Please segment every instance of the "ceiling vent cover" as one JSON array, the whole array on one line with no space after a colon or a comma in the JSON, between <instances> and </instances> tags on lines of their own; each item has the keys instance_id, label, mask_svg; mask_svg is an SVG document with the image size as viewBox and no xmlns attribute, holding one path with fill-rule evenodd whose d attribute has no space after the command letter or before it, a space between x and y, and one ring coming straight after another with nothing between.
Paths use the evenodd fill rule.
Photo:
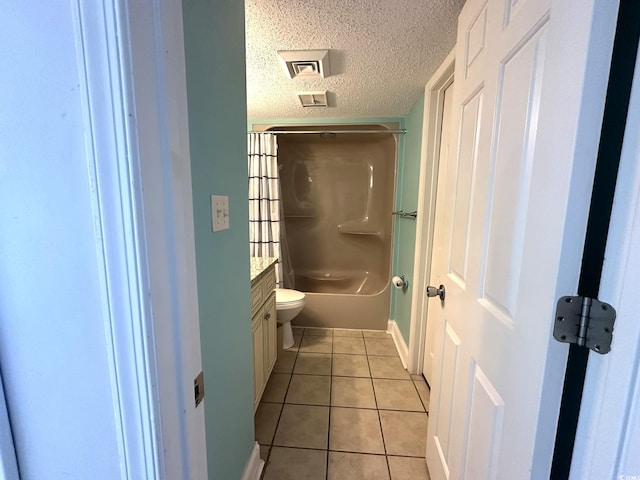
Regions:
<instances>
[{"instance_id":1,"label":"ceiling vent cover","mask_svg":"<svg viewBox=\"0 0 640 480\"><path fill-rule=\"evenodd\" d=\"M303 107L328 107L327 96L327 91L315 91L313 92L299 92L295 95L297 95Z\"/></svg>"},{"instance_id":2,"label":"ceiling vent cover","mask_svg":"<svg viewBox=\"0 0 640 480\"><path fill-rule=\"evenodd\" d=\"M295 51L277 51L282 65L288 78L293 79L294 77L307 78L324 78L330 76L329 54L329 50L299 50Z\"/></svg>"}]
</instances>

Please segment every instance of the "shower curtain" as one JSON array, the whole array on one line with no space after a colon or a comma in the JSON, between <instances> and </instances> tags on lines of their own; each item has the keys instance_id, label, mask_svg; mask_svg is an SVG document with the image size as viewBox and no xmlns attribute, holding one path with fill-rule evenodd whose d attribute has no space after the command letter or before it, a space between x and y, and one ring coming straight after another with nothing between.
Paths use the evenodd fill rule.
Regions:
<instances>
[{"instance_id":1,"label":"shower curtain","mask_svg":"<svg viewBox=\"0 0 640 480\"><path fill-rule=\"evenodd\" d=\"M293 288L294 284L284 228L284 218L282 206L280 199L280 186L277 159L277 135L266 133L248 133L249 203L249 222L250 257L275 257L279 260L276 266L276 280L279 288Z\"/></svg>"}]
</instances>

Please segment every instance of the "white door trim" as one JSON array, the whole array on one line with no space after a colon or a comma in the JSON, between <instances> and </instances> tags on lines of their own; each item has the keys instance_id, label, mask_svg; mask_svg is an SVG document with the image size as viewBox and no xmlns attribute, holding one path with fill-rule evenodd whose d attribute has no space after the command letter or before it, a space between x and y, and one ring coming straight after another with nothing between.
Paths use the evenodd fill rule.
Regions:
<instances>
[{"instance_id":1,"label":"white door trim","mask_svg":"<svg viewBox=\"0 0 640 480\"><path fill-rule=\"evenodd\" d=\"M412 297L408 354L408 370L414 374L422 374L423 358L426 341L427 324L426 320L428 303L424 293L429 283L433 236L438 166L440 147L441 122L444 102L444 93L453 81L455 61L455 47L448 55L425 86L425 95L420 172L418 198L418 210L414 259L414 280L412 290Z\"/></svg>"},{"instance_id":2,"label":"white door trim","mask_svg":"<svg viewBox=\"0 0 640 480\"><path fill-rule=\"evenodd\" d=\"M166 478L207 478L205 423L205 400L195 407L194 380L202 370L194 229L192 184L188 124L184 38L181 1L157 0L142 2L119 1L129 20L127 36L133 81L131 95L135 102L131 128L136 129L137 151L142 188L138 200L143 202L144 223L154 340L162 432L164 474Z\"/></svg>"},{"instance_id":3,"label":"white door trim","mask_svg":"<svg viewBox=\"0 0 640 480\"><path fill-rule=\"evenodd\" d=\"M570 479L591 480L603 478L628 479L640 476L640 461L637 454L640 449L640 359L640 325L637 320L637 310L639 298L638 285L640 278L640 190L640 74L640 55L637 61L616 188L599 294L601 300L613 305L617 312L611 352L605 355L590 353L570 475Z\"/></svg>"},{"instance_id":4,"label":"white door trim","mask_svg":"<svg viewBox=\"0 0 640 480\"><path fill-rule=\"evenodd\" d=\"M94 3L75 0L74 5L77 27L76 36L85 122L88 168L92 186L97 250L101 263L101 283L105 324L105 339L108 344L114 408L121 456L121 479L206 478L206 446L204 430L204 403L196 410L193 400L193 379L201 369L190 165L186 107L186 87L181 4L166 0L132 3L125 0L102 0Z\"/></svg>"},{"instance_id":5,"label":"white door trim","mask_svg":"<svg viewBox=\"0 0 640 480\"><path fill-rule=\"evenodd\" d=\"M155 367L151 306L145 294L149 290L147 256L144 240L145 236L138 161L131 149L134 139L128 136L135 131L129 123L128 114L133 110L130 99L124 96L132 90L128 61L120 43L123 25L113 0L88 3L77 0L75 6L78 17L77 43L79 50L79 70L83 75L82 92L85 124L90 126L86 133L87 158L93 192L93 210L95 218L96 244L101 263L105 336L111 355L111 379L114 393L113 403L120 443L122 478L162 478L162 438L160 433L158 395Z\"/></svg>"}]
</instances>

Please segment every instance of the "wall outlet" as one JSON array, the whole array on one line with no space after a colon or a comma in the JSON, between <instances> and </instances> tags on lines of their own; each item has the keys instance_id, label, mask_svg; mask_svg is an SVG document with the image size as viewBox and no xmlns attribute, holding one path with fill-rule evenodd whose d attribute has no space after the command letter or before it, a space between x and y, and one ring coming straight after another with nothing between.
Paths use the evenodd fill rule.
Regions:
<instances>
[{"instance_id":1,"label":"wall outlet","mask_svg":"<svg viewBox=\"0 0 640 480\"><path fill-rule=\"evenodd\" d=\"M230 228L229 215L229 196L211 195L212 223L212 231L214 232L228 229Z\"/></svg>"}]
</instances>

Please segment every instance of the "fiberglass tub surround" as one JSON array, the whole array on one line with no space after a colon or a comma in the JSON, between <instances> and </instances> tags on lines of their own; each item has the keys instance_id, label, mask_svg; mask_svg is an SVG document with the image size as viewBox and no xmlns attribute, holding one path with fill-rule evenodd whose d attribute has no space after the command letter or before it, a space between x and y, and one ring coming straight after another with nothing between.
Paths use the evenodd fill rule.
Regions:
<instances>
[{"instance_id":1,"label":"fiberglass tub surround","mask_svg":"<svg viewBox=\"0 0 640 480\"><path fill-rule=\"evenodd\" d=\"M394 134L294 134L278 135L278 158L286 232L297 290L308 292L306 307L294 323L309 326L386 329L390 301L389 286L392 240L392 213L394 193L397 142Z\"/></svg>"}]
</instances>

